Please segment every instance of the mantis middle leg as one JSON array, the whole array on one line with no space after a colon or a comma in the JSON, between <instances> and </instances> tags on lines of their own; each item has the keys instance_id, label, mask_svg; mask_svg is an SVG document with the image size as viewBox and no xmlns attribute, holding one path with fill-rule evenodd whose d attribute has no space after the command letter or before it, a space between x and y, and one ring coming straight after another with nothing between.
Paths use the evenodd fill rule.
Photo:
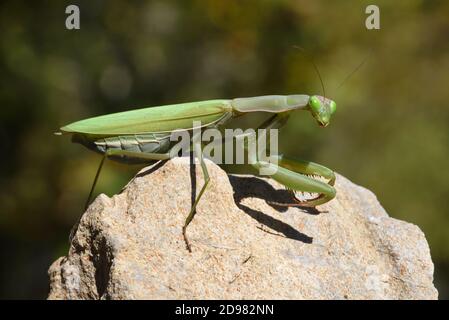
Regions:
<instances>
[{"instance_id":1,"label":"mantis middle leg","mask_svg":"<svg viewBox=\"0 0 449 320\"><path fill-rule=\"evenodd\" d=\"M201 148L201 145L199 141L197 141L198 136L194 135L192 139L193 141L193 146L195 153L196 158L199 160L204 178L204 183L190 210L189 214L186 219L182 231L187 250L190 252L192 252L190 243L187 236L186 231L188 225L189 225L196 213L196 207L200 200L208 185L210 181L210 177L208 171L206 163L205 163Z\"/></svg>"},{"instance_id":2,"label":"mantis middle leg","mask_svg":"<svg viewBox=\"0 0 449 320\"><path fill-rule=\"evenodd\" d=\"M94 190L104 163L105 159L112 156L124 156L132 158L152 161L153 160L164 160L169 159L177 154L179 149L172 148L169 152L161 154L157 153L142 153L123 150L110 149L105 152L98 168L86 203L85 209L87 209ZM188 251L191 252L191 247L186 234L186 229L192 220L196 212L196 207L203 194L206 189L210 179L206 164L202 155L201 146L199 143L194 142L193 145L197 159L199 159L205 182L193 204L183 226L182 232ZM71 241L79 223L79 220L72 230L69 239ZM193 141L196 140L194 135Z\"/></svg>"}]
</instances>

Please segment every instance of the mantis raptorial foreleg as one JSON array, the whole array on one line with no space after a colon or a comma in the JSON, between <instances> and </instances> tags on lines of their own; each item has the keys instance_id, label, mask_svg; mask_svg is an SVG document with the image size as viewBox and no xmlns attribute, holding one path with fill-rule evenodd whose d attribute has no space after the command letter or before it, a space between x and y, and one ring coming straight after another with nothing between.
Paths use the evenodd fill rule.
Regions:
<instances>
[{"instance_id":1,"label":"mantis raptorial foreleg","mask_svg":"<svg viewBox=\"0 0 449 320\"><path fill-rule=\"evenodd\" d=\"M259 161L257 154L248 154L248 158L253 162L252 166L257 169L266 168L275 173L267 175L285 186L290 190L314 193L318 194L317 198L301 201L293 194L297 203L278 204L276 205L295 206L314 206L322 204L330 200L335 197L335 190L332 186L335 181L335 175L331 170L318 164L302 160L291 159L280 156L271 157L271 161ZM288 118L288 114L284 113L280 113L270 118L257 129L274 129L282 127ZM249 153L251 148L248 148L248 142L251 138L255 139L255 132L252 137L245 134L236 138L248 137L245 143L245 148ZM321 182L308 176L319 176L328 179L328 183ZM272 160L277 160L274 164Z\"/></svg>"},{"instance_id":2,"label":"mantis raptorial foreleg","mask_svg":"<svg viewBox=\"0 0 449 320\"><path fill-rule=\"evenodd\" d=\"M278 165L270 163L262 163L263 166L272 167L276 172L272 175L270 177L287 187L289 190L313 193L319 194L316 198L304 200L300 200L295 196L296 203L287 204L277 203L275 205L294 206L304 206L313 207L327 202L335 197L335 190L329 183L333 183L334 179L326 183L316 180L307 176L307 173L299 171L301 166L302 160L297 160L289 159L288 161L293 164L297 163L300 165L295 169L299 172L289 170L281 166L283 165L281 160ZM313 175L318 175L323 177L328 172L317 170L315 170ZM261 166L261 164L257 162L256 167Z\"/></svg>"},{"instance_id":3,"label":"mantis raptorial foreleg","mask_svg":"<svg viewBox=\"0 0 449 320\"><path fill-rule=\"evenodd\" d=\"M333 171L322 165L312 162L304 160L296 159L292 159L282 156L278 156L277 163L281 166L292 171L301 173L309 175L316 175L320 176L329 180L328 184L332 186L334 185L336 177Z\"/></svg>"}]
</instances>

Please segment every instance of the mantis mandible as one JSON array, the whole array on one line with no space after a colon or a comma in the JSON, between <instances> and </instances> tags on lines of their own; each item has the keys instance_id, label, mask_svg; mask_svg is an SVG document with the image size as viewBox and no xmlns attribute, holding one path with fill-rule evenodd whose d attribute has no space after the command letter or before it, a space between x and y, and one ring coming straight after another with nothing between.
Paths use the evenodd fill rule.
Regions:
<instances>
[{"instance_id":1,"label":"mantis mandible","mask_svg":"<svg viewBox=\"0 0 449 320\"><path fill-rule=\"evenodd\" d=\"M331 116L336 110L336 102L319 95L269 95L247 98L225 99L176 104L145 108L95 117L75 122L60 128L61 134L72 134L72 142L79 143L90 149L103 155L86 204L87 208L104 162L106 158L125 163L149 163L169 159L178 153L169 135L176 130L193 131L193 121L200 121L202 129L222 126L233 118L255 112L264 112L274 114L258 128L269 129L282 127L294 110L305 110L311 113L320 126L325 127L329 124ZM274 172L270 177L285 186L292 194L295 201L284 206L306 206L313 207L329 201L337 195L334 188L335 176L332 170L316 163L284 157L279 155L274 163L256 160L252 165L255 169L264 166L276 166ZM196 208L210 180L207 167L202 155L200 145L193 143L195 155L198 159L204 176L204 183L197 196L185 221L182 232L187 249L191 252L191 246L185 231L196 212ZM317 196L303 201L296 197L295 191L312 193Z\"/></svg>"}]
</instances>

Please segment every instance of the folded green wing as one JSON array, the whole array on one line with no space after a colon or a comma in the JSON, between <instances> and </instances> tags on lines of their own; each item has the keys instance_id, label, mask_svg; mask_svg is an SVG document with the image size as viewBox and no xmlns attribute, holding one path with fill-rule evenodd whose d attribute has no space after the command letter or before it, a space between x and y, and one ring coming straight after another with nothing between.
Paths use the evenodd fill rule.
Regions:
<instances>
[{"instance_id":1,"label":"folded green wing","mask_svg":"<svg viewBox=\"0 0 449 320\"><path fill-rule=\"evenodd\" d=\"M228 114L232 109L229 100L206 100L208 101L195 102L154 107L145 108L95 117L75 122L61 128L60 130L65 133L79 133L91 135L109 136L155 132L169 132L178 129L191 129L193 121L201 121L201 126L207 126L218 121Z\"/></svg>"}]
</instances>

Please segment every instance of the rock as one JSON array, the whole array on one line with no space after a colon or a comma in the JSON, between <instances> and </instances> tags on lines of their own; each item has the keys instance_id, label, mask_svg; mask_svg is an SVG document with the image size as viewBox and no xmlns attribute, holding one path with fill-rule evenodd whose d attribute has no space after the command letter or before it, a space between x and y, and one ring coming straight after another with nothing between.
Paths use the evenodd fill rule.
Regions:
<instances>
[{"instance_id":1,"label":"rock","mask_svg":"<svg viewBox=\"0 0 449 320\"><path fill-rule=\"evenodd\" d=\"M248 176L228 175L212 162L208 161L211 182L197 208L198 212L187 231L192 244L192 253L187 252L182 236L181 229L192 202L192 184L199 190L203 182L201 171L196 164L196 179L189 165L189 159L180 158L142 170L120 193L110 198L102 194L90 206L83 216L67 256L57 259L49 268L50 284L49 299L437 299L438 293L433 284L433 266L425 236L417 226L389 217L373 193L338 175L336 183L337 198L315 209L289 208L272 205L266 201L284 202L291 201L289 194L281 185L272 180Z\"/></svg>"}]
</instances>

